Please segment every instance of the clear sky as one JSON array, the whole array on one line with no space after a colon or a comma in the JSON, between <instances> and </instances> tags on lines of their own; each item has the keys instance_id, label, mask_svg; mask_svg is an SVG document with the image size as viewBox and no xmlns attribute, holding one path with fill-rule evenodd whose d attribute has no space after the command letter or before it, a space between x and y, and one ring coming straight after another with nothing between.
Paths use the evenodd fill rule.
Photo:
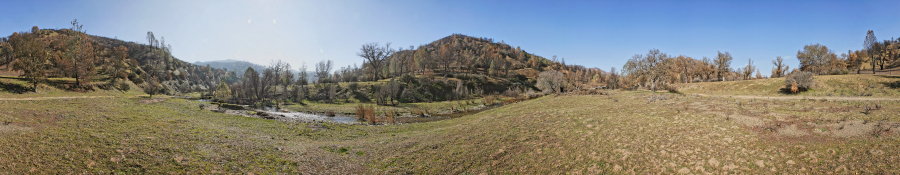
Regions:
<instances>
[{"instance_id":1,"label":"clear sky","mask_svg":"<svg viewBox=\"0 0 900 175\"><path fill-rule=\"evenodd\" d=\"M544 1L456 0L358 0L284 1L250 0L246 1L210 0L75 0L57 1L35 0L2 0L0 4L0 34L7 35L19 31L28 31L32 25L44 28L67 28L72 18L77 18L91 34L144 43L147 31L152 31L172 45L175 56L188 62L214 60L237 59L266 65L277 58L296 65L329 59L341 66L361 63L362 59L355 55L361 44L372 42L392 42L397 48L424 44L454 33L493 38L545 57L556 55L571 63L608 70L612 66L619 68L632 56L655 48L671 55L683 55L697 58L714 57L716 51L729 51L734 56L733 67L744 66L749 58L767 75L775 56L784 56L792 68L797 66L796 53L805 44L822 43L838 53L861 48L866 30L873 29L880 40L900 36L900 0L870 1L863 0L827 1L778 0L774 1L588 1L548 0Z\"/></svg>"}]
</instances>

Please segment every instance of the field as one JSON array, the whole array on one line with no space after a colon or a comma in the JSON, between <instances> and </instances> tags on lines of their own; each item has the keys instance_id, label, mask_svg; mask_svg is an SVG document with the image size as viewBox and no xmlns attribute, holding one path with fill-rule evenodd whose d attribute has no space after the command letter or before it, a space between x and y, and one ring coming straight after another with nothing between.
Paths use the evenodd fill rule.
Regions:
<instances>
[{"instance_id":1,"label":"field","mask_svg":"<svg viewBox=\"0 0 900 175\"><path fill-rule=\"evenodd\" d=\"M641 91L606 91L604 95L553 95L511 104L462 117L430 122L393 125L352 125L286 122L223 114L200 109L202 102L162 97L154 99L125 95L96 99L0 100L0 173L64 174L69 173L146 173L150 174L241 173L267 174L278 173L335 174L619 174L675 173L752 174L899 174L900 167L900 100L761 99L728 97L725 92L682 88L682 94ZM736 95L782 96L760 86L736 91ZM896 98L897 89L882 85L873 91L873 97ZM878 83L898 80L890 77L849 76L834 76L837 82L853 77ZM799 96L823 96L841 90L832 85L834 90L811 91ZM743 82L724 82L740 90L743 83L756 84L771 80L754 80ZM713 88L715 83L701 83L699 88ZM832 76L822 76L818 81L831 81ZM16 98L22 94L11 94L9 98Z\"/></svg>"}]
</instances>

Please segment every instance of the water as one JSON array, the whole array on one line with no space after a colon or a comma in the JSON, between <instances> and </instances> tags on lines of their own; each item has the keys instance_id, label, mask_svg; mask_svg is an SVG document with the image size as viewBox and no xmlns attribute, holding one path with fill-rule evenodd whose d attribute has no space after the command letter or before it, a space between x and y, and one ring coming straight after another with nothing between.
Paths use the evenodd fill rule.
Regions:
<instances>
[{"instance_id":1,"label":"water","mask_svg":"<svg viewBox=\"0 0 900 175\"><path fill-rule=\"evenodd\" d=\"M356 117L347 116L343 116L337 115L339 116L330 117L323 115L310 113L300 112L276 112L272 111L267 113L284 116L284 117L302 120L309 121L315 121L328 122L348 124L354 124L359 123Z\"/></svg>"}]
</instances>

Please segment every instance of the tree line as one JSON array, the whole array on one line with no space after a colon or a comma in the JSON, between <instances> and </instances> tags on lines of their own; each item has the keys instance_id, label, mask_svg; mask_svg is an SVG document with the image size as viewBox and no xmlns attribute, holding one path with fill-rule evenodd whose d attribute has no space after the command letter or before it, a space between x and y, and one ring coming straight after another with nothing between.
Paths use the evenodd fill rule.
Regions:
<instances>
[{"instance_id":1,"label":"tree line","mask_svg":"<svg viewBox=\"0 0 900 175\"><path fill-rule=\"evenodd\" d=\"M670 88L669 85L675 83L682 83L743 80L766 78L750 59L743 67L732 69L731 64L734 59L730 53L719 51L714 59L707 58L697 59L685 56L671 56L656 49L652 49L645 54L638 54L629 59L623 67L621 73L617 73L613 67L608 75L606 87L632 89L643 88L653 90ZM821 75L828 75L847 74L853 71L860 73L868 68L872 73L881 70L900 67L900 39L885 40L880 42L875 39L874 32L870 30L866 35L863 49L838 55L826 46L821 44L814 44L806 45L795 54L800 64L797 68L793 69L785 65L783 57L777 57L772 60L771 78L783 77L792 72L798 71Z\"/></svg>"}]
</instances>

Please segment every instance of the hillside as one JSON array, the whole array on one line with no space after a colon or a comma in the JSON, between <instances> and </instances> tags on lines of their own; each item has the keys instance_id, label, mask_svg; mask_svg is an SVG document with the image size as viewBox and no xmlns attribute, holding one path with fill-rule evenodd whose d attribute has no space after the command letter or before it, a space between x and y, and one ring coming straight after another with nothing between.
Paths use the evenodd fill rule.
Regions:
<instances>
[{"instance_id":1,"label":"hillside","mask_svg":"<svg viewBox=\"0 0 900 175\"><path fill-rule=\"evenodd\" d=\"M80 74L90 82L98 82L118 80L126 80L142 86L149 80L159 81L164 87L163 91L168 93L200 91L208 89L216 83L234 76L221 69L199 66L182 61L171 55L168 51L168 47L158 47L99 36L90 35L70 29L40 29L35 27L29 32L15 33L3 39L0 43L3 58L0 67L12 68L4 64L15 64L29 58L26 51L41 55L35 58L46 60L30 69L37 70L33 75L50 78L57 78L76 77ZM92 89L95 85L87 85L87 89ZM73 48L82 50L71 52ZM121 56L116 54L124 52Z\"/></svg>"},{"instance_id":2,"label":"hillside","mask_svg":"<svg viewBox=\"0 0 900 175\"><path fill-rule=\"evenodd\" d=\"M578 65L567 65L562 61L555 58L550 59L530 53L519 47L514 47L502 42L496 42L492 39L475 37L459 34L454 34L408 50L399 50L387 59L386 68L387 75L395 77L407 74L416 74L430 76L452 77L458 75L481 75L494 80L505 87L511 86L526 89L533 89L539 73L543 71L553 70L562 72L569 83L568 86L572 87L602 82L604 72L596 68L588 68ZM507 89L505 88L486 90L499 93ZM362 68L371 68L372 64L364 64Z\"/></svg>"}]
</instances>

